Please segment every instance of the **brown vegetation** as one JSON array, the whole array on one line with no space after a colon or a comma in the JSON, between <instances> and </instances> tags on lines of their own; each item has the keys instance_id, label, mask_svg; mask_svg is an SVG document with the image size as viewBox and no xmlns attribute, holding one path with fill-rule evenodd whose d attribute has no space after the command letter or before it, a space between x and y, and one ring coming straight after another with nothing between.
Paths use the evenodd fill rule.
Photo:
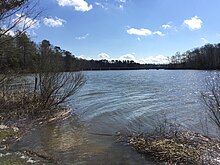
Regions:
<instances>
[{"instance_id":1,"label":"brown vegetation","mask_svg":"<svg viewBox=\"0 0 220 165\"><path fill-rule=\"evenodd\" d=\"M132 136L128 139L128 143L132 146L139 152L143 154L148 155L152 157L157 161L161 162L165 162L169 164L211 164L215 165L219 164L220 158L220 140L218 139L210 138L194 132L184 129L179 127L179 129L164 133L164 132L159 135L146 135Z\"/></svg>"},{"instance_id":2,"label":"brown vegetation","mask_svg":"<svg viewBox=\"0 0 220 165\"><path fill-rule=\"evenodd\" d=\"M79 88L83 85L85 81L83 75L79 72L75 73L46 73L38 74L37 81L33 80L33 76L31 79L16 77L12 75L5 75L1 78L0 87L0 101L1 105L0 110L0 114L2 118L1 122L5 122L9 119L14 119L29 118L29 119L50 117L60 109L63 109L64 103L73 95L77 92Z\"/></svg>"}]
</instances>

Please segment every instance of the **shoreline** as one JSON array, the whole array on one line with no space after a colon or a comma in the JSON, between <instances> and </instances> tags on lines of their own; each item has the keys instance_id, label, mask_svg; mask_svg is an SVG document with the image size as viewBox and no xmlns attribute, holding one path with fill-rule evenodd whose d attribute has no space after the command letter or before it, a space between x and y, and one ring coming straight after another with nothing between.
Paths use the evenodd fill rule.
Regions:
<instances>
[{"instance_id":1,"label":"shoreline","mask_svg":"<svg viewBox=\"0 0 220 165\"><path fill-rule=\"evenodd\" d=\"M169 133L162 135L150 135L145 134L137 135L134 134L130 135L122 134L118 131L115 135L111 135L118 138L118 142L117 140L116 143L120 142L127 144L136 150L138 153L151 158L156 163L181 164L207 164L216 165L220 163L220 139L208 137L194 132L189 130L183 129L182 128ZM12 160L19 164L32 163L49 162L54 164L58 164L56 160L45 153L38 153L34 151L29 150L25 150L11 151L10 146L18 141L28 132L33 128L37 126L41 127L52 122L61 121L68 119L71 115L71 109L64 108L58 112L47 118L43 118L36 120L30 125L25 128L19 127L19 123L15 123L10 126L4 125L0 125L0 135L6 132L6 136L1 139L0 144L1 148L0 155L1 159L6 162L8 161L12 164ZM120 141L121 138L127 140Z\"/></svg>"},{"instance_id":2,"label":"shoreline","mask_svg":"<svg viewBox=\"0 0 220 165\"><path fill-rule=\"evenodd\" d=\"M68 108L63 108L61 109L57 109L51 116L47 116L42 118L34 119L34 120L30 122L30 119L25 118L27 119L20 121L9 121L7 122L11 124L1 124L0 127L0 156L1 162L3 165L12 164L20 165L37 164L47 163L58 164L56 160L45 153L39 153L34 151L21 149L15 150L11 148L14 144L22 139L27 133L31 132L32 129L36 127L42 127L47 124L58 121L62 121L67 119L71 117L71 112L72 110Z\"/></svg>"}]
</instances>

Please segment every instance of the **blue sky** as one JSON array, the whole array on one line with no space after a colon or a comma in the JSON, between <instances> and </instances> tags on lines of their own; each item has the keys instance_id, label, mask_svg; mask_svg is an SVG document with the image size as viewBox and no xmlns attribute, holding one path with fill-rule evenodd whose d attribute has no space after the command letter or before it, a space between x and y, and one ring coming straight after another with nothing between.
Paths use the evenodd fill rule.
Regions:
<instances>
[{"instance_id":1,"label":"blue sky","mask_svg":"<svg viewBox=\"0 0 220 165\"><path fill-rule=\"evenodd\" d=\"M40 4L43 9L40 22L29 31L34 41L39 42L45 39L49 40L54 46L58 46L73 53L76 57L82 57L88 59L100 59L104 58L109 59L134 60L143 63L161 63L166 62L167 57L174 55L178 51L183 52L193 48L201 46L207 43L218 43L220 40L220 23L217 22L220 20L219 8L220 4L220 0L45 0L41 0Z\"/></svg>"}]
</instances>

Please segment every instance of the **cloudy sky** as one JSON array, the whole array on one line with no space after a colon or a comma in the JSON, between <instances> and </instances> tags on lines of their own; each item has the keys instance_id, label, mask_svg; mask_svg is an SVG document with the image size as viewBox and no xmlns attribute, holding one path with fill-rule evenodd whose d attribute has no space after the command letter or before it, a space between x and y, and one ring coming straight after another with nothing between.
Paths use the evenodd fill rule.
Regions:
<instances>
[{"instance_id":1,"label":"cloudy sky","mask_svg":"<svg viewBox=\"0 0 220 165\"><path fill-rule=\"evenodd\" d=\"M134 60L143 63L165 63L168 57L173 55L178 51L183 52L193 48L201 46L207 43L218 43L220 40L220 23L217 22L220 20L219 8L220 4L220 0L45 0L41 0L40 3L43 9L43 13L41 17L41 21L36 24L31 30L32 38L38 43L44 39L48 40L54 45L70 51L76 56L91 59L123 59Z\"/></svg>"}]
</instances>

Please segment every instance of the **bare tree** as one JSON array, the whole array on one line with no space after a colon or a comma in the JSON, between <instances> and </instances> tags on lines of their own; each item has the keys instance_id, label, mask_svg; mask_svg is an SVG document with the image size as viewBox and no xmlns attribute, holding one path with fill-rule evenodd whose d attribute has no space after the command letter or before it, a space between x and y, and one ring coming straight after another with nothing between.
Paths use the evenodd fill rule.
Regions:
<instances>
[{"instance_id":1,"label":"bare tree","mask_svg":"<svg viewBox=\"0 0 220 165\"><path fill-rule=\"evenodd\" d=\"M36 17L37 18L40 14L42 12L37 11L37 7L38 1L36 0L1 0L0 5L0 37L6 34L10 34L10 32L18 30L23 31L23 32L37 23Z\"/></svg>"},{"instance_id":2,"label":"bare tree","mask_svg":"<svg viewBox=\"0 0 220 165\"><path fill-rule=\"evenodd\" d=\"M58 106L64 103L70 99L72 95L74 95L78 90L85 82L85 80L84 75L80 72L62 72L63 70L63 65L62 61L59 56L56 55L56 51L55 53L53 47L48 40L43 40L39 47L40 56L36 66L34 94L38 103L39 107L36 109L45 110L49 110L48 112L53 109L57 109Z\"/></svg>"},{"instance_id":3,"label":"bare tree","mask_svg":"<svg viewBox=\"0 0 220 165\"><path fill-rule=\"evenodd\" d=\"M207 89L206 92L202 92L201 94L202 96L202 100L204 103L207 109L208 114L210 118L216 125L220 130L220 73L215 73L213 74L212 74L210 79L206 81L206 85Z\"/></svg>"}]
</instances>

